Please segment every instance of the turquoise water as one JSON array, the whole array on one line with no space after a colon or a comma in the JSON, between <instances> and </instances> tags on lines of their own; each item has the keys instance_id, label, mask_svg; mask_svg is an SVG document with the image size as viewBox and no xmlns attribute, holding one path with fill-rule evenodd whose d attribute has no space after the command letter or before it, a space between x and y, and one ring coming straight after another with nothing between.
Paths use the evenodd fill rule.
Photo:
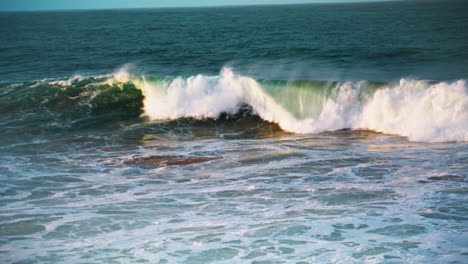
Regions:
<instances>
[{"instance_id":1,"label":"turquoise water","mask_svg":"<svg viewBox=\"0 0 468 264\"><path fill-rule=\"evenodd\" d=\"M468 259L467 191L468 148L467 33L466 5L462 1L400 2L211 8L0 13L0 225L0 263L410 263L466 263Z\"/></svg>"}]
</instances>

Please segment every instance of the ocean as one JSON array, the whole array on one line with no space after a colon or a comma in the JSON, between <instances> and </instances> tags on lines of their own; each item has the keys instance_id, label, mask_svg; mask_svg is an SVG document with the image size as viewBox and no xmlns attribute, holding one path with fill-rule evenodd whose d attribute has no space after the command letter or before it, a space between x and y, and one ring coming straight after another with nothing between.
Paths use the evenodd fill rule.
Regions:
<instances>
[{"instance_id":1,"label":"ocean","mask_svg":"<svg viewBox=\"0 0 468 264\"><path fill-rule=\"evenodd\" d=\"M83 11L0 12L0 263L288 263L300 264L309 263L468 263L468 15L468 5L463 1L391 1L366 3L190 8L93 10Z\"/></svg>"}]
</instances>

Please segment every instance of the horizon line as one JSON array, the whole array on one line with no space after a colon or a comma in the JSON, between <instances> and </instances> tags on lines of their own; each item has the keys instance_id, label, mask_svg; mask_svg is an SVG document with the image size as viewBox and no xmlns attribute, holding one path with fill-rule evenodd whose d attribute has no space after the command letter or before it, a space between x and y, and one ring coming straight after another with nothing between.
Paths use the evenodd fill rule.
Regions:
<instances>
[{"instance_id":1,"label":"horizon line","mask_svg":"<svg viewBox=\"0 0 468 264\"><path fill-rule=\"evenodd\" d=\"M30 12L60 12L67 11L71 12L88 11L102 11L125 10L132 10L155 9L184 9L191 8L189 9L208 8L226 8L247 7L270 6L281 6L304 5L325 5L348 4L363 4L370 3L393 2L400 2L403 0L356 0L358 1L350 2L347 1L343 2L322 2L306 3L308 2L292 3L254 4L245 4L235 5L237 4L225 5L222 4L218 5L213 5L191 6L174 6L152 7L127 7L105 8L82 8L60 9L22 9L4 10L0 10L0 13Z\"/></svg>"}]
</instances>

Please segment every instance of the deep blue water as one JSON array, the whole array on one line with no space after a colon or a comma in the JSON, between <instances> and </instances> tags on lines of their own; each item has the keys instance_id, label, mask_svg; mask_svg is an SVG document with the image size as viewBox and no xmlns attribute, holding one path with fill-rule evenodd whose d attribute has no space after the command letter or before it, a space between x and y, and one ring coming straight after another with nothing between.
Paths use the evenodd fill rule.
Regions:
<instances>
[{"instance_id":1,"label":"deep blue water","mask_svg":"<svg viewBox=\"0 0 468 264\"><path fill-rule=\"evenodd\" d=\"M397 2L198 8L29 12L0 12L0 263L392 263L468 263L468 212L467 205L468 137L468 6L462 1L401 1Z\"/></svg>"},{"instance_id":2,"label":"deep blue water","mask_svg":"<svg viewBox=\"0 0 468 264\"><path fill-rule=\"evenodd\" d=\"M289 79L294 78L305 79L393 81L405 77L434 80L453 80L467 77L466 62L468 58L467 7L463 1L435 1L424 2L402 1L381 3L329 4L216 8L117 10L93 11L5 13L0 14L1 29L0 62L2 80L30 80L70 76L75 73L97 74L108 73L127 63L134 63L141 72L157 75L174 75L217 74L224 65L233 65L238 72L256 76Z\"/></svg>"}]
</instances>

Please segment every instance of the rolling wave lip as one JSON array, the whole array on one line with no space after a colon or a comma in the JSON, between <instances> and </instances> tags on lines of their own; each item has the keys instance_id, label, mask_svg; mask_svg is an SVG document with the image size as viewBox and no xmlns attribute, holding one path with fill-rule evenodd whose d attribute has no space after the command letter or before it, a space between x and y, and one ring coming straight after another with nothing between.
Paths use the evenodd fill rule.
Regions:
<instances>
[{"instance_id":1,"label":"rolling wave lip","mask_svg":"<svg viewBox=\"0 0 468 264\"><path fill-rule=\"evenodd\" d=\"M32 89L17 89L21 84L10 84L11 88L3 100L8 105L23 104L30 99L29 105L51 109L63 115L81 113L87 117L107 113L118 113L122 116L142 116L153 121L184 119L239 119L239 113L258 116L264 121L274 123L287 132L303 134L345 129L360 130L368 130L407 137L411 141L434 142L459 142L468 141L468 96L466 81L440 82L403 79L396 83L386 83L366 81L356 82L281 80L258 79L238 74L228 67L223 68L218 76L199 75L186 77L168 77L137 75L131 75L129 69L126 65L113 74L89 77L77 76L61 80L44 80L22 84ZM250 111L245 112L246 106Z\"/></svg>"},{"instance_id":2,"label":"rolling wave lip","mask_svg":"<svg viewBox=\"0 0 468 264\"><path fill-rule=\"evenodd\" d=\"M368 130L389 134L395 134L407 137L410 141L437 142L468 141L468 99L466 81L462 80L451 82L437 82L403 79L396 83L385 84L365 81L354 82L285 81L259 80L234 73L230 68L223 68L218 76L197 75L186 78L181 77L168 80L143 78L137 82L144 95L144 115L153 120L167 120L183 118L203 119L208 118L218 118L221 113L236 113L241 105L248 105L253 108L253 113L259 116L265 121L278 124L285 131L296 133L316 133L343 129Z\"/></svg>"}]
</instances>

